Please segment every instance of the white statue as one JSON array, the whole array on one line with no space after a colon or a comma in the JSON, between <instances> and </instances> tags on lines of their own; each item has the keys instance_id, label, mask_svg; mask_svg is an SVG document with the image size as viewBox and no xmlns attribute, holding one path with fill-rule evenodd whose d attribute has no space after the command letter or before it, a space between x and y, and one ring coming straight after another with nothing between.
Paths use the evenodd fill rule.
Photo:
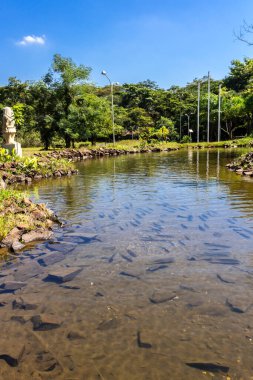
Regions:
<instances>
[{"instance_id":1,"label":"white statue","mask_svg":"<svg viewBox=\"0 0 253 380\"><path fill-rule=\"evenodd\" d=\"M17 155L22 156L22 151L20 143L16 142L15 139L16 130L14 113L11 107L4 107L3 110L2 131L3 135L4 143L3 147L11 152L14 149Z\"/></svg>"},{"instance_id":2,"label":"white statue","mask_svg":"<svg viewBox=\"0 0 253 380\"><path fill-rule=\"evenodd\" d=\"M5 144L15 144L15 136L16 132L15 121L14 113L11 107L6 107L4 108L3 109L3 125L2 129L4 141Z\"/></svg>"}]
</instances>

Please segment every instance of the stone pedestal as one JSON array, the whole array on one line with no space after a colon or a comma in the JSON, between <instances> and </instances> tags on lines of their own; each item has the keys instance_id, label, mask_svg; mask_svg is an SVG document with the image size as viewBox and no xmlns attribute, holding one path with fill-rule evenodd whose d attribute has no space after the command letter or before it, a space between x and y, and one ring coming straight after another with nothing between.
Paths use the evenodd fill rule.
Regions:
<instances>
[{"instance_id":1,"label":"stone pedestal","mask_svg":"<svg viewBox=\"0 0 253 380\"><path fill-rule=\"evenodd\" d=\"M11 155L14 149L15 153L15 154L22 158L22 151L21 144L15 141L11 144L3 144L2 147L3 148L8 150Z\"/></svg>"}]
</instances>

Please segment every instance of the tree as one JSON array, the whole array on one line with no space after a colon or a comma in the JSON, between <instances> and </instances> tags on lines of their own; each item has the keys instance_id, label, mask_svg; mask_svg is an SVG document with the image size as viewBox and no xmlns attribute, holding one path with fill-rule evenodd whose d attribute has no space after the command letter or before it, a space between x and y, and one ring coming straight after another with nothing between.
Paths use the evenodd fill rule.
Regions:
<instances>
[{"instance_id":1,"label":"tree","mask_svg":"<svg viewBox=\"0 0 253 380\"><path fill-rule=\"evenodd\" d=\"M65 140L66 147L70 147L71 143L74 139L75 135L72 130L72 125L70 121L71 108L70 107L76 95L77 85L81 85L88 79L91 69L82 65L77 65L73 62L71 58L64 58L59 54L55 54L53 58L52 68L55 73L59 74L59 80L58 78L56 89L60 107L59 111L61 114L59 126L61 132Z\"/></svg>"},{"instance_id":2,"label":"tree","mask_svg":"<svg viewBox=\"0 0 253 380\"><path fill-rule=\"evenodd\" d=\"M245 103L243 97L239 95L232 91L223 92L222 101L222 115L223 125L222 129L227 135L232 140L234 131L243 125L243 116L245 116Z\"/></svg>"},{"instance_id":3,"label":"tree","mask_svg":"<svg viewBox=\"0 0 253 380\"><path fill-rule=\"evenodd\" d=\"M230 72L228 76L224 78L224 84L229 90L233 90L237 92L239 92L245 90L250 83L253 78L253 59L248 58L244 58L244 61L242 62L238 60L233 60L231 63Z\"/></svg>"}]
</instances>

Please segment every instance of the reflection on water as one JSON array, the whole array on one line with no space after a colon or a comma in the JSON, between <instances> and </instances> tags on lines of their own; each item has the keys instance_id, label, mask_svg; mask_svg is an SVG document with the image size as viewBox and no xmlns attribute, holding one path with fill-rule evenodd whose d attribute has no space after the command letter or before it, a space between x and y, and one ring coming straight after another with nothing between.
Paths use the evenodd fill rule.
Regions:
<instances>
[{"instance_id":1,"label":"reflection on water","mask_svg":"<svg viewBox=\"0 0 253 380\"><path fill-rule=\"evenodd\" d=\"M0 368L1 378L38 379L203 379L212 377L216 379L248 379L252 377L253 311L252 299L253 277L252 243L253 233L253 183L229 171L223 166L241 151L207 151L191 150L182 152L123 156L78 163L79 176L37 183L30 191L56 211L67 223L63 229L55 231L55 241L43 243L26 251L19 261L1 272L5 281L21 281L26 284L20 289L1 293L0 317L8 336L0 338L1 345L0 362L4 364ZM20 355L8 346L19 340L26 346L18 349L22 352L14 367L6 356ZM38 329L38 318L43 321Z\"/></svg>"}]
</instances>

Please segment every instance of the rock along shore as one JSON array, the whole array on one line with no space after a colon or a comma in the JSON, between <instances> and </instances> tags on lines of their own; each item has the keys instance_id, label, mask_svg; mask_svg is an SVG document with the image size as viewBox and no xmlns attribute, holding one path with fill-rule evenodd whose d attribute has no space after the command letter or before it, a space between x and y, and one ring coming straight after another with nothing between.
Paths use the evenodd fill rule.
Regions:
<instances>
[{"instance_id":1,"label":"rock along shore","mask_svg":"<svg viewBox=\"0 0 253 380\"><path fill-rule=\"evenodd\" d=\"M253 152L250 152L245 155L241 156L240 158L233 162L226 165L226 167L232 171L236 172L237 174L253 177Z\"/></svg>"},{"instance_id":2,"label":"rock along shore","mask_svg":"<svg viewBox=\"0 0 253 380\"><path fill-rule=\"evenodd\" d=\"M25 247L29 243L35 241L40 241L49 239L53 236L52 228L55 223L61 224L60 223L56 215L43 204L36 204L26 197L19 197L11 196L5 199L1 205L0 218L5 221L5 228L1 231L0 248L5 248L12 252L16 253Z\"/></svg>"}]
</instances>

